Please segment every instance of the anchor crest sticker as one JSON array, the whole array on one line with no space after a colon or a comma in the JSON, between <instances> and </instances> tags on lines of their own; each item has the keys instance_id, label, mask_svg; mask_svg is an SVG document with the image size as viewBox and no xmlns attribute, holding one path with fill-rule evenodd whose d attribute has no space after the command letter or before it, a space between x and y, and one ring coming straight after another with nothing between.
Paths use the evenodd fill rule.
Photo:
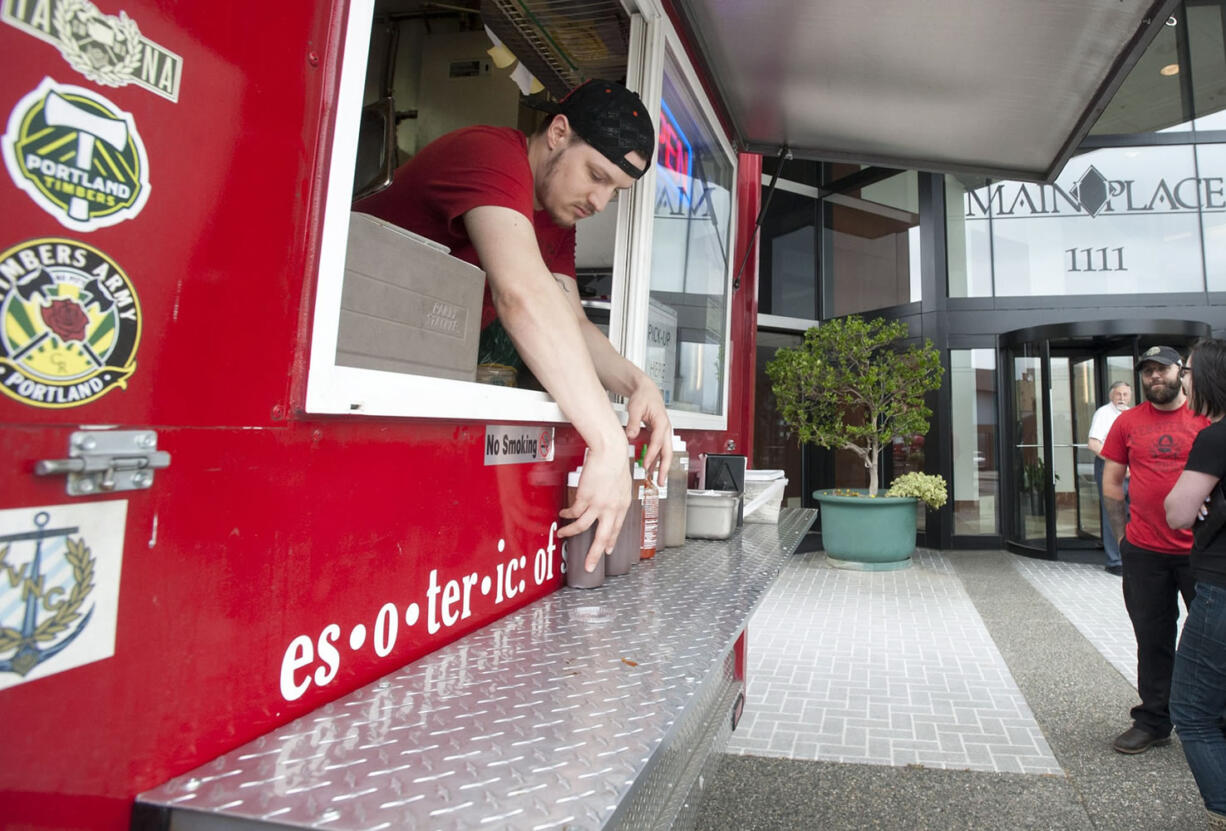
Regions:
<instances>
[{"instance_id":1,"label":"anchor crest sticker","mask_svg":"<svg viewBox=\"0 0 1226 831\"><path fill-rule=\"evenodd\" d=\"M0 690L105 658L113 655L123 533L127 501L112 501L70 506L48 506L0 511Z\"/></svg>"},{"instance_id":2,"label":"anchor crest sticker","mask_svg":"<svg viewBox=\"0 0 1226 831\"><path fill-rule=\"evenodd\" d=\"M47 528L51 515L40 511L34 518L35 530L24 534L0 536L0 568L8 578L9 584L20 586L20 628L0 624L0 672L14 672L24 677L38 665L67 648L86 629L94 608L82 609L94 588L95 561L83 538L71 536L80 532L79 527ZM14 543L27 542L33 546L32 559L23 563L8 562ZM57 551L63 565L52 567L52 551ZM63 578L47 583L48 571ZM58 539L63 538L63 546L43 546Z\"/></svg>"}]
</instances>

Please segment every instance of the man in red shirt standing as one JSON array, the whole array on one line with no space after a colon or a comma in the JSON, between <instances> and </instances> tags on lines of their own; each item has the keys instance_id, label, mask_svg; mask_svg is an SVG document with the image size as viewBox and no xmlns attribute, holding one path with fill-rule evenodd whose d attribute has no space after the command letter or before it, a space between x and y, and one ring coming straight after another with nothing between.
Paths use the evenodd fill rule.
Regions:
<instances>
[{"instance_id":1,"label":"man in red shirt standing","mask_svg":"<svg viewBox=\"0 0 1226 831\"><path fill-rule=\"evenodd\" d=\"M1173 530L1166 524L1164 500L1181 473L1196 435L1210 423L1206 417L1190 413L1180 379L1184 364L1178 352L1169 346L1155 346L1144 352L1137 366L1146 402L1120 414L1104 442L1103 496L1113 533L1120 539L1124 599L1137 641L1137 688L1142 703L1130 711L1134 725L1115 739L1112 746L1119 753L1136 754L1169 742L1172 728L1168 707L1176 642L1179 593L1190 606L1195 590L1188 557L1194 539L1190 530ZM1124 500L1125 469L1130 470L1130 511Z\"/></svg>"}]
</instances>

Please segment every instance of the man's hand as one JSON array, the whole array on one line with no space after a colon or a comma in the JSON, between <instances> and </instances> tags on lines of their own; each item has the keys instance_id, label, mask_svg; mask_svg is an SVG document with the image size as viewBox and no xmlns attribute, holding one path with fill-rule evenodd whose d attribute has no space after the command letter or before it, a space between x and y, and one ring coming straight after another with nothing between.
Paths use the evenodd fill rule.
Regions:
<instances>
[{"instance_id":1,"label":"man's hand","mask_svg":"<svg viewBox=\"0 0 1226 831\"><path fill-rule=\"evenodd\" d=\"M623 442L620 447L600 452L590 450L583 467L574 503L560 512L561 517L575 520L559 529L558 538L569 538L589 528L594 521L597 525L592 544L585 558L585 569L590 572L595 569L601 557L613 549L630 503L632 481L630 476L626 446Z\"/></svg>"},{"instance_id":2,"label":"man's hand","mask_svg":"<svg viewBox=\"0 0 1226 831\"><path fill-rule=\"evenodd\" d=\"M514 210L496 206L483 206L468 211L463 218L486 274L498 314L525 363L554 399L590 449L574 504L559 515L576 520L558 531L561 538L571 537L599 522L587 560L588 569L594 568L598 558L613 546L631 498L625 435L606 394L586 342L580 319L582 312L576 292L562 293L543 262L530 221Z\"/></svg>"},{"instance_id":3,"label":"man's hand","mask_svg":"<svg viewBox=\"0 0 1226 831\"><path fill-rule=\"evenodd\" d=\"M656 385L644 375L640 375L634 390L627 400L628 421L626 427L626 437L632 441L639 435L641 425L645 424L650 432L645 461L646 472L650 476L656 462L659 461L659 469L656 476L657 485L665 482L672 458L671 426L662 397Z\"/></svg>"}]
</instances>

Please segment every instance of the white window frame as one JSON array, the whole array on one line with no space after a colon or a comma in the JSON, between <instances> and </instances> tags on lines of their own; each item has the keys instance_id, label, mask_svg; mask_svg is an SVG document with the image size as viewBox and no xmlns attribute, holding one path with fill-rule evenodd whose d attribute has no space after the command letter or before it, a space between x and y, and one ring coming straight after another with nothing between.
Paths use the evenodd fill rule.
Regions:
<instances>
[{"instance_id":1,"label":"white window frame","mask_svg":"<svg viewBox=\"0 0 1226 831\"><path fill-rule=\"evenodd\" d=\"M639 56L632 46L628 68L628 80L633 84L637 79L640 96L653 114L657 129L662 96L664 70L669 55L681 73L681 79L696 103L710 135L714 137L730 164L731 172L727 264L724 280L724 350L721 412L717 414L698 413L686 410L668 409L673 428L718 431L727 430L733 355L731 317L734 295L731 289L736 248L738 191L738 158L702 86L677 33L659 0L632 0L626 3L627 10L640 17L645 25L644 47ZM645 366L650 295L650 273L657 164L653 164L634 191L631 203L630 231L637 244L631 247L630 278L623 338L623 354L639 368Z\"/></svg>"},{"instance_id":2,"label":"white window frame","mask_svg":"<svg viewBox=\"0 0 1226 831\"><path fill-rule=\"evenodd\" d=\"M325 200L304 409L311 414L338 414L488 421L568 422L558 405L547 393L416 375L340 366L335 363L353 183L353 173L375 0L350 0L343 51ZM655 164L633 190L631 198L617 200L618 220L614 254L614 301L611 308L609 336L613 346L637 366L644 366L650 281L650 254ZM625 4L632 17L628 77L632 88L637 80L641 96L652 112L659 112L665 50L670 50L714 134L733 164L733 215L730 219L729 262L735 252L736 159L671 24L656 0ZM725 349L722 414L718 416L669 410L675 428L726 430L729 393L729 368L732 362L730 324L732 300L730 266L725 282ZM613 406L622 421L627 421L625 405L616 401Z\"/></svg>"}]
</instances>

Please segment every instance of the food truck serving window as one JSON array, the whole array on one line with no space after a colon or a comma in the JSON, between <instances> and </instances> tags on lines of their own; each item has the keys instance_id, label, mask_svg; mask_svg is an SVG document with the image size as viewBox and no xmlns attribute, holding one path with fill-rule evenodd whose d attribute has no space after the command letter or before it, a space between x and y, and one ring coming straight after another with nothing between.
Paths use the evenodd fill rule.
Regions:
<instances>
[{"instance_id":1,"label":"food truck serving window","mask_svg":"<svg viewBox=\"0 0 1226 831\"><path fill-rule=\"evenodd\" d=\"M720 416L726 412L726 380L731 216L733 205L734 164L729 149L721 144L685 78L685 73L670 48L665 57L658 133L657 166L653 223L646 357L647 373L659 384L670 410Z\"/></svg>"},{"instance_id":2,"label":"food truck serving window","mask_svg":"<svg viewBox=\"0 0 1226 831\"><path fill-rule=\"evenodd\" d=\"M486 420L563 421L563 414L550 397L539 389L503 387L497 338L481 338L483 273L436 243L399 228L391 214L369 209L361 197L391 182L390 172L443 133L478 123L532 131L532 112L522 105L521 94L540 87L515 56L494 47L496 37L476 11L453 6L455 20L439 20L439 11L416 0L352 0L346 32L326 200L306 394L307 412ZM631 24L625 80L659 116L658 160L630 193L615 200L601 215L579 222L576 255L580 294L598 286L584 306L616 348L658 381L678 427L722 429L726 423L730 239L735 157L719 131L666 17L655 6Z\"/></svg>"}]
</instances>

